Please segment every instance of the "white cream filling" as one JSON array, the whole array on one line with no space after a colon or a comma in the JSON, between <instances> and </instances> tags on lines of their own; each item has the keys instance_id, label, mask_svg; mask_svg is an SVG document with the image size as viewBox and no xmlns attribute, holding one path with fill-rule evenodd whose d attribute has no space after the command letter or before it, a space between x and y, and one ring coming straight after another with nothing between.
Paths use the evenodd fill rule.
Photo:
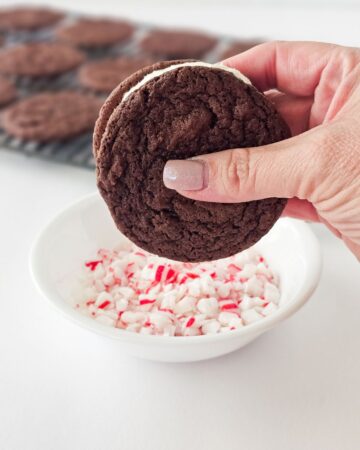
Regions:
<instances>
[{"instance_id":1,"label":"white cream filling","mask_svg":"<svg viewBox=\"0 0 360 450\"><path fill-rule=\"evenodd\" d=\"M125 93L122 98L121 103L127 100L130 95L152 80L166 73L177 69L183 67L204 67L208 68L219 69L230 73L247 84L251 84L250 80L246 77L239 71L235 69L226 66L219 63L213 64L202 62L186 62L172 65L160 70L156 70L148 74L126 92Z\"/></svg>"}]
</instances>

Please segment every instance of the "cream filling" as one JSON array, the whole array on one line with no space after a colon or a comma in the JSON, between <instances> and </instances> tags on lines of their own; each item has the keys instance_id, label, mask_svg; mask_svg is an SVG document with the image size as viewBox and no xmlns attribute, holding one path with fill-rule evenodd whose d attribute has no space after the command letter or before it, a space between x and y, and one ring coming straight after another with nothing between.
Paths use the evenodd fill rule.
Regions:
<instances>
[{"instance_id":1,"label":"cream filling","mask_svg":"<svg viewBox=\"0 0 360 450\"><path fill-rule=\"evenodd\" d=\"M160 70L156 70L148 74L140 81L132 87L124 94L122 98L121 103L127 100L132 93L133 93L152 80L166 73L177 69L183 67L204 67L208 68L219 69L230 73L242 81L247 84L251 84L250 80L237 70L226 66L219 63L213 64L202 62L186 62L172 65Z\"/></svg>"}]
</instances>

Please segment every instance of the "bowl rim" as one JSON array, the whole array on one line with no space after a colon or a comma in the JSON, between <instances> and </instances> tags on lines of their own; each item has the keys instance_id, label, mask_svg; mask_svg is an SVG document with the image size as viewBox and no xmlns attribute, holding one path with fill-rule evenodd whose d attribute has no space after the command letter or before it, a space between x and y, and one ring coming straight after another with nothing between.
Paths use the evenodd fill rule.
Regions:
<instances>
[{"instance_id":1,"label":"bowl rim","mask_svg":"<svg viewBox=\"0 0 360 450\"><path fill-rule=\"evenodd\" d=\"M93 319L82 314L65 301L58 293L51 288L51 283L42 275L42 249L47 237L51 232L62 220L76 211L83 206L87 206L103 200L97 191L79 199L65 207L48 222L37 235L31 247L29 257L29 268L32 279L39 293L59 312L68 319L86 329L115 340L138 344L161 344L184 345L217 342L228 339L233 339L238 337L263 333L275 325L291 316L296 312L308 301L318 285L322 269L322 256L319 241L308 224L297 219L285 218L280 219L289 222L307 242L306 248L308 268L300 289L295 298L293 297L274 313L258 321L227 333L192 336L177 336L145 335L111 327L97 322Z\"/></svg>"}]
</instances>

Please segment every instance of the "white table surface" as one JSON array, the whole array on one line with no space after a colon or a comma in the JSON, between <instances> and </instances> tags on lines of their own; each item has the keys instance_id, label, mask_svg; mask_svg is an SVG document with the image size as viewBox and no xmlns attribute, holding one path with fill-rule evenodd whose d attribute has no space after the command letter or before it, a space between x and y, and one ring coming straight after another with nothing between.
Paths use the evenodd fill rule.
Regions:
<instances>
[{"instance_id":1,"label":"white table surface","mask_svg":"<svg viewBox=\"0 0 360 450\"><path fill-rule=\"evenodd\" d=\"M354 450L360 446L360 268L358 263L342 244L322 227L314 227L321 242L324 258L324 268L319 288L309 303L291 319L245 348L225 357L205 362L181 365L151 363L126 356L111 341L95 336L60 317L37 293L30 278L28 267L29 250L36 235L48 220L69 203L95 189L94 175L88 171L26 158L0 150L0 450L212 450L216 449L279 450ZM315 11L311 13L269 9L260 19L263 35L290 38L324 39L355 45L360 41L360 11ZM144 19L161 23L201 24L213 30L248 36L260 34L246 21L241 20L243 10L211 8L205 13L205 21L197 15L199 8L193 8L191 14L178 8L159 11L143 6L141 12ZM125 6L123 10L135 18L141 10ZM90 4L88 9L99 9L99 4ZM245 12L255 18L256 9ZM78 1L78 8L86 3Z\"/></svg>"}]
</instances>

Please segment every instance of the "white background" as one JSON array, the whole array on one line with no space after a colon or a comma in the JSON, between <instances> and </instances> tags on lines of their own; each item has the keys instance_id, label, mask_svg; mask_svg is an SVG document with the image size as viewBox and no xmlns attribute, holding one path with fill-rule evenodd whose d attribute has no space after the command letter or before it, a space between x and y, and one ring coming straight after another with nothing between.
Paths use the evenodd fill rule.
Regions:
<instances>
[{"instance_id":1,"label":"white background","mask_svg":"<svg viewBox=\"0 0 360 450\"><path fill-rule=\"evenodd\" d=\"M201 363L181 365L150 363L128 357L110 341L95 336L58 316L36 292L30 279L28 268L28 256L31 243L45 223L68 203L96 189L92 172L25 158L0 150L0 450L199 450L232 449L262 450L354 450L360 446L360 278L359 264L340 242L319 226L314 227L322 245L324 257L324 270L319 288L307 306L291 319L244 349L223 358ZM53 1L53 4L70 6L90 12L118 12L136 19L164 24L197 25L214 31L246 37L259 36L287 39L317 39L355 45L360 43L360 10L355 8L322 8L248 7L236 6L236 2L201 2L185 7L185 2L160 2L118 6L118 2Z\"/></svg>"}]
</instances>

